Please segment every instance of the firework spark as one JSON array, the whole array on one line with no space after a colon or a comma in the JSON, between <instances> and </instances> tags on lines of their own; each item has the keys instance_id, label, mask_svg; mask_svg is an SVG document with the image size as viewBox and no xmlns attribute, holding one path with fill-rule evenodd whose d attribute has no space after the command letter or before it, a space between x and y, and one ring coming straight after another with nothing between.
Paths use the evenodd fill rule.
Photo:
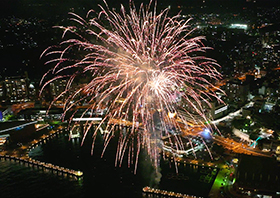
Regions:
<instances>
[{"instance_id":1,"label":"firework spark","mask_svg":"<svg viewBox=\"0 0 280 198\"><path fill-rule=\"evenodd\" d=\"M63 41L57 46L53 46L45 50L43 55L51 58L45 64L55 64L42 78L43 85L42 90L47 85L56 80L67 79L66 89L55 98L53 102L64 98L64 108L66 113L82 102L90 105L84 110L82 117L92 113L97 109L108 109L100 125L109 122L106 128L104 150L115 133L115 126L121 121L130 126L129 130L124 131L120 134L116 157L116 164L121 164L127 150L129 163L134 163L137 168L139 151L144 147L148 151L155 166L158 166L158 156L160 145L159 140L163 134L155 125L159 124L163 130L168 132L168 127L173 126L180 131L181 127L168 113L176 113L177 119L187 121L177 110L178 102L178 96L188 106L183 111L191 116L195 112L204 120L208 119L204 112L203 103L210 105L209 98L216 97L215 92L210 90L214 87L213 80L220 79L221 75L216 69L217 64L214 60L202 56L208 48L203 43L204 37L191 37L191 33L195 30L189 25L189 20L182 18L180 14L169 17L169 9L164 9L157 14L156 3L152 1L146 6L142 4L138 10L131 1L127 11L122 4L119 12L110 9L104 0L104 6L99 5L101 12L89 11L85 19L73 13L70 13L74 25L66 27L58 26L64 30L62 37ZM85 135L94 123L88 121ZM83 83L78 87L73 85L83 78ZM97 136L98 129L93 134L93 140ZM175 146L180 147L180 140Z\"/></svg>"}]
</instances>

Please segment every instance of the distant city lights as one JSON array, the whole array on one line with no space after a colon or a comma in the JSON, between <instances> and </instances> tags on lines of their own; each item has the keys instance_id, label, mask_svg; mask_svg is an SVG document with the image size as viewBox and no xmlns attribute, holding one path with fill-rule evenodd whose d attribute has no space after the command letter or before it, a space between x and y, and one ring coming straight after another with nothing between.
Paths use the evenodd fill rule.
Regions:
<instances>
[{"instance_id":1,"label":"distant city lights","mask_svg":"<svg viewBox=\"0 0 280 198\"><path fill-rule=\"evenodd\" d=\"M245 24L232 24L228 27L234 29L242 29L247 30L248 28L249 27Z\"/></svg>"}]
</instances>

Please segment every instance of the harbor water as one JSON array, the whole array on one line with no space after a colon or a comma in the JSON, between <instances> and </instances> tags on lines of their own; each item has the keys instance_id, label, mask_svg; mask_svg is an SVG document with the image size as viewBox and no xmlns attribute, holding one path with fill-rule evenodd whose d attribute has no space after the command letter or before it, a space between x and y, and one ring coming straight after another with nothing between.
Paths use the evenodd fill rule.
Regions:
<instances>
[{"instance_id":1,"label":"harbor water","mask_svg":"<svg viewBox=\"0 0 280 198\"><path fill-rule=\"evenodd\" d=\"M139 163L137 167L137 171L134 175L134 164L128 165L126 157L121 166L115 166L115 160L117 144L117 140L113 139L106 150L104 155L101 159L101 156L103 147L102 136L97 137L92 155L91 150L92 142L91 138L87 138L82 147L80 138L73 139L69 139L68 132L66 131L38 146L32 150L28 155L32 158L44 162L75 170L79 170L83 172L83 177L79 178L68 177L68 176L55 174L50 171L28 166L17 162L0 160L0 187L1 197L141 197L146 196L141 189L146 186L156 187L165 190L203 197L207 197L218 171L214 168L205 167L191 164L181 163L178 166L179 173L177 174L173 163L169 160L161 160L160 175L155 176L155 172L149 161L148 156L144 153L140 153ZM158 184L156 179L160 179Z\"/></svg>"}]
</instances>

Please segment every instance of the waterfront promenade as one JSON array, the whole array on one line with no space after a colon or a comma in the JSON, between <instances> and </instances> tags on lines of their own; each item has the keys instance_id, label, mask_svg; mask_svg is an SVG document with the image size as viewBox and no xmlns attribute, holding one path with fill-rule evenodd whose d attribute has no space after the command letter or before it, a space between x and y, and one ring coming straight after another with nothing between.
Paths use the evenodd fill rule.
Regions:
<instances>
[{"instance_id":1,"label":"waterfront promenade","mask_svg":"<svg viewBox=\"0 0 280 198\"><path fill-rule=\"evenodd\" d=\"M46 125L40 129L36 131L36 133L31 136L29 140L22 142L14 144L6 145L5 149L1 149L0 154L0 158L1 160L5 160L17 162L21 164L25 164L29 166L48 171L58 175L70 176L71 177L78 178L82 177L83 173L80 171L72 170L64 167L60 167L56 165L49 163L42 162L31 158L29 156L29 152L36 147L41 144L48 143L46 142L55 137L64 131L64 127L60 126L55 129L56 130L51 130L45 129Z\"/></svg>"}]
</instances>

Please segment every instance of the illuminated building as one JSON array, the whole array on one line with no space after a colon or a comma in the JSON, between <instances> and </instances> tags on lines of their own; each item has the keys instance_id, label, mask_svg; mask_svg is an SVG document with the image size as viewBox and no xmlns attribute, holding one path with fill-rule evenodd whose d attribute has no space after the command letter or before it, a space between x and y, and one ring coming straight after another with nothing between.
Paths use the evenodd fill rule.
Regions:
<instances>
[{"instance_id":1,"label":"illuminated building","mask_svg":"<svg viewBox=\"0 0 280 198\"><path fill-rule=\"evenodd\" d=\"M30 82L30 80L27 73L23 74L25 75L19 76L14 76L6 77L0 81L0 102L3 104L11 104L22 103L36 100L38 94L38 90L35 87L35 82Z\"/></svg>"},{"instance_id":2,"label":"illuminated building","mask_svg":"<svg viewBox=\"0 0 280 198\"><path fill-rule=\"evenodd\" d=\"M57 80L49 84L50 94L52 98L56 98L59 95L66 90L67 82L66 78L61 80ZM69 94L73 93L73 89L74 91L76 87L76 84L74 84L73 86L72 84L71 90L69 90L61 97L59 97L58 101L57 99L55 104L59 105L63 104L65 99L66 99Z\"/></svg>"},{"instance_id":3,"label":"illuminated building","mask_svg":"<svg viewBox=\"0 0 280 198\"><path fill-rule=\"evenodd\" d=\"M61 120L61 117L63 113L63 110L60 108L53 108L49 109L47 108L43 108L37 107L39 108L32 108L24 109L19 112L17 114L20 119L25 120L39 121L52 120Z\"/></svg>"},{"instance_id":4,"label":"illuminated building","mask_svg":"<svg viewBox=\"0 0 280 198\"><path fill-rule=\"evenodd\" d=\"M227 82L225 88L224 86L224 90L226 94L229 101L235 104L242 104L247 101L248 96L249 92L249 84L243 82L239 80L233 80Z\"/></svg>"},{"instance_id":5,"label":"illuminated building","mask_svg":"<svg viewBox=\"0 0 280 198\"><path fill-rule=\"evenodd\" d=\"M60 93L64 91L66 87L67 81L62 79L62 80L52 82L51 84L50 82L50 90L52 95L55 96L59 95Z\"/></svg>"},{"instance_id":6,"label":"illuminated building","mask_svg":"<svg viewBox=\"0 0 280 198\"><path fill-rule=\"evenodd\" d=\"M16 76L14 77L6 77L4 81L5 93L5 102L10 103L17 103L30 101L28 93L28 79L25 77Z\"/></svg>"},{"instance_id":7,"label":"illuminated building","mask_svg":"<svg viewBox=\"0 0 280 198\"><path fill-rule=\"evenodd\" d=\"M3 102L4 99L4 86L3 82L0 82L0 99L3 103L4 101Z\"/></svg>"},{"instance_id":8,"label":"illuminated building","mask_svg":"<svg viewBox=\"0 0 280 198\"><path fill-rule=\"evenodd\" d=\"M256 197L279 197L280 187L279 172L280 170L276 160L272 158L265 157L261 157L246 155L241 155L238 165L236 173L236 181L233 186L236 191L240 193L245 195L249 195L253 193L259 195Z\"/></svg>"},{"instance_id":9,"label":"illuminated building","mask_svg":"<svg viewBox=\"0 0 280 198\"><path fill-rule=\"evenodd\" d=\"M214 119L219 118L226 115L228 112L228 105L224 104L215 105L215 103L213 103L212 106L210 113L211 111L211 117Z\"/></svg>"},{"instance_id":10,"label":"illuminated building","mask_svg":"<svg viewBox=\"0 0 280 198\"><path fill-rule=\"evenodd\" d=\"M52 82L48 85L47 86L48 88L44 90L43 94L45 95L45 100L46 98L46 97L50 97L49 102L51 101L63 92L65 93L55 101L54 105L58 105L59 106L63 104L68 96L74 93L77 89L78 89L85 85L84 84L80 82L79 83L75 83L73 82L70 87L69 86L67 91L66 88L68 81L65 79L60 79L62 80L57 80Z\"/></svg>"}]
</instances>

